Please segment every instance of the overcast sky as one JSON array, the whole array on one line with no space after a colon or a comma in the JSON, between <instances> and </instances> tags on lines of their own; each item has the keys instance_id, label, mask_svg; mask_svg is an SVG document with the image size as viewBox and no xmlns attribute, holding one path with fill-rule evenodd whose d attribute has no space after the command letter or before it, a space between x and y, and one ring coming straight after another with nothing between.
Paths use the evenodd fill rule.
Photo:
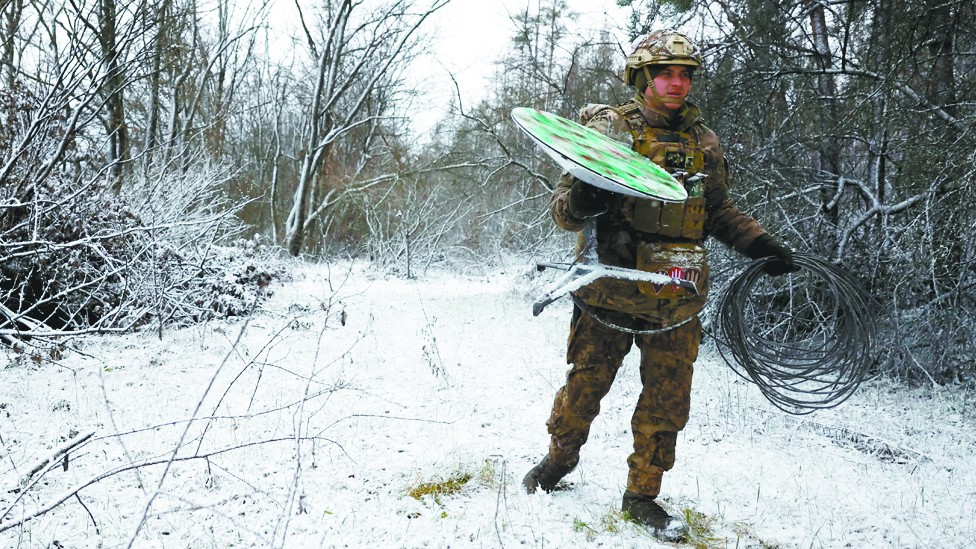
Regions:
<instances>
[{"instance_id":1,"label":"overcast sky","mask_svg":"<svg viewBox=\"0 0 976 549\"><path fill-rule=\"evenodd\" d=\"M528 8L530 12L537 13L541 6L551 5L553 0L451 0L448 4L430 17L421 29L430 39L431 54L418 60L411 66L410 75L413 84L424 93L412 117L411 125L417 133L424 133L445 116L455 91L451 75L457 80L465 107L471 106L484 97L489 89L495 61L508 49L515 29L511 16ZM621 26L626 19L626 10L619 8L614 0L567 0L569 11L580 15L569 22L575 27L572 31L589 34L607 26L606 21L616 21L615 26ZM273 33L278 33L280 54L287 56L295 40L302 41L293 0L276 0L270 16ZM426 5L429 0L419 0L417 5ZM304 5L315 0L301 0Z\"/></svg>"},{"instance_id":2,"label":"overcast sky","mask_svg":"<svg viewBox=\"0 0 976 549\"><path fill-rule=\"evenodd\" d=\"M417 65L413 72L418 81L424 83L423 88L434 110L417 114L414 126L419 131L429 127L445 112L435 109L446 109L453 93L452 73L457 80L466 108L481 99L488 90L495 62L508 47L514 32L511 15L525 10L527 5L532 12L538 11L538 6L551 4L551 0L453 0L433 16L425 30L433 36L431 58ZM618 8L613 0L566 0L570 10L581 15L575 19L581 30L602 28L606 20L622 21L624 10Z\"/></svg>"}]
</instances>

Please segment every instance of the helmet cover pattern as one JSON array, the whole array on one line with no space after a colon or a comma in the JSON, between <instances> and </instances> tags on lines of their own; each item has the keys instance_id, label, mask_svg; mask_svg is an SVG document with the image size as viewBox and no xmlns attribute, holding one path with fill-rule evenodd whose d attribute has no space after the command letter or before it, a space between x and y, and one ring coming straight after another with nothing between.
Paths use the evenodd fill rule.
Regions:
<instances>
[{"instance_id":1,"label":"helmet cover pattern","mask_svg":"<svg viewBox=\"0 0 976 549\"><path fill-rule=\"evenodd\" d=\"M631 54L627 56L623 77L624 82L628 85L634 85L634 76L646 66L683 65L695 69L702 66L702 57L699 49L695 43L687 36L674 30L668 29L641 36L634 40L631 46Z\"/></svg>"}]
</instances>

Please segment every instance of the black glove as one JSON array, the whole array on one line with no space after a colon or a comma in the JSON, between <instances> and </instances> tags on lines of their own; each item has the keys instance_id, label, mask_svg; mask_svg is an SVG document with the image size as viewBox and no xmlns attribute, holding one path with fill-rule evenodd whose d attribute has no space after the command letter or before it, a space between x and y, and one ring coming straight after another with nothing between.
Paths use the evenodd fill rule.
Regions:
<instances>
[{"instance_id":1,"label":"black glove","mask_svg":"<svg viewBox=\"0 0 976 549\"><path fill-rule=\"evenodd\" d=\"M757 259L767 257L775 258L765 263L763 267L764 272L771 276L779 276L799 270L799 267L794 264L792 250L783 243L768 234L764 234L759 237L750 245L746 251L746 255L752 259Z\"/></svg>"},{"instance_id":2,"label":"black glove","mask_svg":"<svg viewBox=\"0 0 976 549\"><path fill-rule=\"evenodd\" d=\"M609 204L612 193L603 189L590 185L579 180L575 180L569 192L568 205L569 212L573 217L582 220L595 217L609 210Z\"/></svg>"}]
</instances>

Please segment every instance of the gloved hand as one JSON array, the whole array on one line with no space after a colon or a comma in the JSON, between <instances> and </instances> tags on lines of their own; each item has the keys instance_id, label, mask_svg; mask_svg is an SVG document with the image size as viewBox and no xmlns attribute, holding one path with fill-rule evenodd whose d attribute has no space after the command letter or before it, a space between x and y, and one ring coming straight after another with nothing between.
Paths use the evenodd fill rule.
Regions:
<instances>
[{"instance_id":1,"label":"gloved hand","mask_svg":"<svg viewBox=\"0 0 976 549\"><path fill-rule=\"evenodd\" d=\"M598 216L608 210L612 192L590 185L579 180L576 180L571 187L569 192L568 205L569 212L573 217L582 220Z\"/></svg>"},{"instance_id":2,"label":"gloved hand","mask_svg":"<svg viewBox=\"0 0 976 549\"><path fill-rule=\"evenodd\" d=\"M757 259L767 257L771 257L775 260L767 262L762 266L765 273L771 276L779 276L799 270L799 267L794 264L792 250L783 243L768 234L763 234L752 243L746 251L746 255L752 259Z\"/></svg>"}]
</instances>

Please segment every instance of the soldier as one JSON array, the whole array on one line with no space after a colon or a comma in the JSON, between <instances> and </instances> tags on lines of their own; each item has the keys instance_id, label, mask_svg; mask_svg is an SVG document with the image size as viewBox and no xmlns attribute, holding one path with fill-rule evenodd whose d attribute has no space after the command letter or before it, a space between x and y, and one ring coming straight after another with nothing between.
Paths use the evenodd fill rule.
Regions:
<instances>
[{"instance_id":1,"label":"soldier","mask_svg":"<svg viewBox=\"0 0 976 549\"><path fill-rule=\"evenodd\" d=\"M627 60L622 79L636 90L636 98L620 106L588 105L580 112L581 123L626 144L673 174L688 190L689 199L679 204L630 197L600 189L564 174L552 193L550 210L555 223L565 230L580 231L588 220L597 224L597 251L601 263L652 272L663 272L695 281L699 289L698 295L678 287L604 278L573 293L574 310L568 343L566 384L557 392L547 427L551 437L548 454L523 478L526 492L552 491L560 480L574 469L603 396L608 392L620 365L635 341L641 353L640 374L643 388L631 421L635 449L628 459L629 473L621 509L663 541L679 541L688 533L683 522L669 515L657 502L664 472L673 467L677 434L688 421L693 364L697 356L702 329L698 316L707 295L709 270L703 242L709 235L751 258L773 257L764 267L771 276L795 271L791 250L769 234L752 218L741 212L730 197L725 160L716 134L702 123L699 109L687 100L695 70L703 65L699 50L687 36L669 29L638 38ZM584 245L581 232L577 251Z\"/></svg>"}]
</instances>

